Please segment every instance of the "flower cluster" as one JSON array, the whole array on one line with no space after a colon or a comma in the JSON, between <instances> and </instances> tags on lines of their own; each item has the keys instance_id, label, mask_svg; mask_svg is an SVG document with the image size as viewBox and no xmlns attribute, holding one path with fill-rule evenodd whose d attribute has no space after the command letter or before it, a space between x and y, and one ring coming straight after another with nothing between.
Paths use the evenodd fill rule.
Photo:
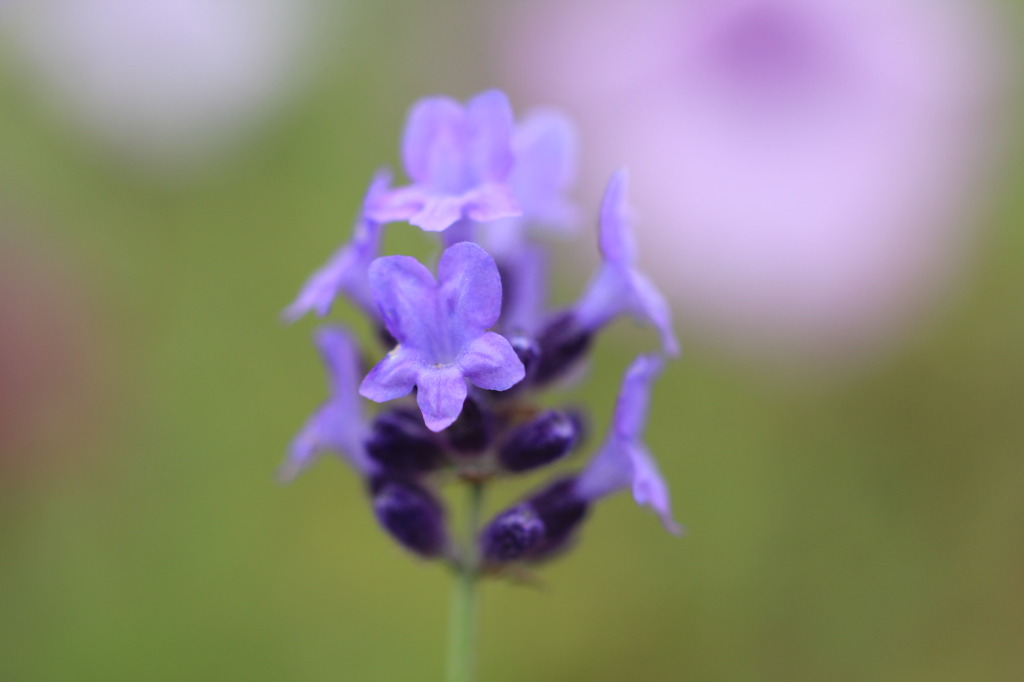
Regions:
<instances>
[{"instance_id":1,"label":"flower cluster","mask_svg":"<svg viewBox=\"0 0 1024 682\"><path fill-rule=\"evenodd\" d=\"M579 213L565 195L574 181L576 144L573 127L560 114L542 109L517 122L504 93L489 90L462 104L443 96L424 99L411 108L401 150L410 185L393 188L390 174L382 172L371 183L351 239L307 283L284 315L290 322L309 312L325 316L340 293L361 309L378 329L385 354L366 374L355 338L339 325L322 328L315 337L330 379L330 394L293 441L280 477L289 481L322 452L339 454L364 480L379 524L402 546L421 557L473 563L488 571L545 560L569 546L594 502L619 490L631 489L637 502L654 508L669 531L677 532L665 483L642 440L649 396L666 356L679 353L667 302L636 266L625 170L611 177L600 211L598 242L603 263L576 303L562 310L548 311L545 299L547 261L544 234L572 231ZM596 333L623 313L657 329L662 352L639 356L627 370L607 437L580 472L556 479L483 525L472 547L457 547L448 528L438 485L453 478L478 486L497 478L530 472L568 457L584 443L586 417L577 410L538 407L537 394L569 379L584 362ZM440 234L443 250L434 270L406 255L379 256L382 228L400 221ZM371 418L362 409L360 396L385 406Z\"/></svg>"}]
</instances>

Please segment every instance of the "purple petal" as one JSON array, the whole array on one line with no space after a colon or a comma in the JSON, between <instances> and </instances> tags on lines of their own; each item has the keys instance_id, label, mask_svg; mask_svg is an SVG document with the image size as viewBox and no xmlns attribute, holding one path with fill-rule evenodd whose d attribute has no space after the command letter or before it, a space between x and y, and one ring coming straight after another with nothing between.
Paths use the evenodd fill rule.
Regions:
<instances>
[{"instance_id":1,"label":"purple petal","mask_svg":"<svg viewBox=\"0 0 1024 682\"><path fill-rule=\"evenodd\" d=\"M292 323L311 311L322 317L329 313L335 298L339 292L346 268L350 249L348 244L336 251L327 263L309 277L295 300L283 311L282 317L287 323Z\"/></svg>"},{"instance_id":2,"label":"purple petal","mask_svg":"<svg viewBox=\"0 0 1024 682\"><path fill-rule=\"evenodd\" d=\"M628 173L626 169L621 169L612 176L606 189L600 212L600 249L605 261L630 266L635 259L636 246L631 227L631 213L628 203Z\"/></svg>"},{"instance_id":3,"label":"purple petal","mask_svg":"<svg viewBox=\"0 0 1024 682\"><path fill-rule=\"evenodd\" d=\"M513 141L515 164L511 173L510 182L526 216L531 219L555 227L567 228L573 223L577 213L574 208L563 196L575 180L577 172L576 165L578 153L577 135L572 123L561 113L550 110L537 110L530 113L517 128Z\"/></svg>"},{"instance_id":4,"label":"purple petal","mask_svg":"<svg viewBox=\"0 0 1024 682\"><path fill-rule=\"evenodd\" d=\"M447 366L422 368L417 378L417 402L421 410L426 425L431 431L438 432L448 427L458 418L467 394L467 385L458 367L449 365Z\"/></svg>"},{"instance_id":5,"label":"purple petal","mask_svg":"<svg viewBox=\"0 0 1024 682\"><path fill-rule=\"evenodd\" d=\"M469 159L478 180L485 182L504 182L512 166L513 160L511 145L514 124L511 106L506 95L498 90L490 90L477 95L468 101L466 107Z\"/></svg>"},{"instance_id":6,"label":"purple petal","mask_svg":"<svg viewBox=\"0 0 1024 682\"><path fill-rule=\"evenodd\" d=\"M616 406L612 427L606 442L577 479L576 490L585 499L591 501L625 488L630 488L638 504L650 506L658 512L666 529L677 534L681 529L672 518L667 487L650 454L641 441L646 420L651 387L662 367L661 359L654 356L640 356L632 364L625 375Z\"/></svg>"},{"instance_id":7,"label":"purple petal","mask_svg":"<svg viewBox=\"0 0 1024 682\"><path fill-rule=\"evenodd\" d=\"M499 270L502 276L503 298L502 313L500 323L501 329L507 333L521 333L532 334L537 332L544 313L548 280L548 255L546 250L534 244L524 244L515 250L509 250L507 258L500 258Z\"/></svg>"},{"instance_id":8,"label":"purple petal","mask_svg":"<svg viewBox=\"0 0 1024 682\"><path fill-rule=\"evenodd\" d=\"M658 331L661 339L664 352L669 355L674 357L679 355L680 349L672 324L671 309L666 299L648 278L640 272L633 271L633 287L634 297L632 313L638 321L651 323Z\"/></svg>"},{"instance_id":9,"label":"purple petal","mask_svg":"<svg viewBox=\"0 0 1024 682\"><path fill-rule=\"evenodd\" d=\"M496 323L500 315L502 300L502 288L500 276L495 262L479 245L469 242L462 242L450 247L443 254L438 264L439 298L442 308L447 317L455 347L459 348Z\"/></svg>"},{"instance_id":10,"label":"purple petal","mask_svg":"<svg viewBox=\"0 0 1024 682\"><path fill-rule=\"evenodd\" d=\"M636 444L625 449L631 461L631 487L634 499L640 506L649 506L657 512L666 530L674 534L679 535L683 533L683 528L673 518L670 502L670 497L667 486L650 453L642 444Z\"/></svg>"},{"instance_id":11,"label":"purple petal","mask_svg":"<svg viewBox=\"0 0 1024 682\"><path fill-rule=\"evenodd\" d=\"M505 338L495 332L486 332L471 342L458 359L458 364L464 377L478 387L489 390L504 391L518 383L525 377L525 367Z\"/></svg>"},{"instance_id":12,"label":"purple petal","mask_svg":"<svg viewBox=\"0 0 1024 682\"><path fill-rule=\"evenodd\" d=\"M613 418L613 431L618 438L630 441L638 441L642 436L646 421L652 387L663 367L661 359L653 355L642 355L635 359L626 372L620 390Z\"/></svg>"},{"instance_id":13,"label":"purple petal","mask_svg":"<svg viewBox=\"0 0 1024 682\"><path fill-rule=\"evenodd\" d=\"M316 343L323 362L328 371L332 402L341 405L343 409L361 421L362 415L359 403L356 397L357 387L361 373L361 361L358 348L349 335L341 327L325 327L316 332Z\"/></svg>"},{"instance_id":14,"label":"purple petal","mask_svg":"<svg viewBox=\"0 0 1024 682\"><path fill-rule=\"evenodd\" d=\"M401 221L407 221L422 210L429 198L428 192L416 185L397 189L380 195L365 207L366 214L369 219L382 223Z\"/></svg>"},{"instance_id":15,"label":"purple petal","mask_svg":"<svg viewBox=\"0 0 1024 682\"><path fill-rule=\"evenodd\" d=\"M376 259L369 268L369 282L382 318L388 330L398 342L419 348L431 345L438 336L439 312L437 306L436 282L428 269L413 257L396 255Z\"/></svg>"},{"instance_id":16,"label":"purple petal","mask_svg":"<svg viewBox=\"0 0 1024 682\"><path fill-rule=\"evenodd\" d=\"M277 474L282 481L290 480L311 463L322 451L333 451L340 454L355 468L362 473L367 473L373 468L362 447L362 440L366 427L356 394L356 384L360 370L358 350L350 336L341 328L329 327L318 331L316 339L322 359L328 370L330 386L330 397L307 422L291 444L288 458Z\"/></svg>"},{"instance_id":17,"label":"purple petal","mask_svg":"<svg viewBox=\"0 0 1024 682\"><path fill-rule=\"evenodd\" d=\"M327 402L317 410L290 444L287 458L278 470L277 479L283 483L291 481L325 452L334 452L340 455L361 473L370 473L372 466L362 449L350 426L352 415L344 411L335 403Z\"/></svg>"},{"instance_id":18,"label":"purple petal","mask_svg":"<svg viewBox=\"0 0 1024 682\"><path fill-rule=\"evenodd\" d=\"M420 210L409 218L408 222L426 231L435 232L444 231L461 218L464 206L466 200L461 196L451 196L437 195L435 196L427 196Z\"/></svg>"},{"instance_id":19,"label":"purple petal","mask_svg":"<svg viewBox=\"0 0 1024 682\"><path fill-rule=\"evenodd\" d=\"M432 97L421 100L414 105L408 117L402 147L403 159L406 171L416 184L436 189L449 188L462 182L463 170L467 140L466 129L466 115L459 103L447 97Z\"/></svg>"},{"instance_id":20,"label":"purple petal","mask_svg":"<svg viewBox=\"0 0 1024 682\"><path fill-rule=\"evenodd\" d=\"M671 310L666 300L649 279L640 272L616 263L606 262L587 288L574 310L578 321L585 328L593 331L607 324L620 313L628 312L638 323L654 325L659 332L665 354L673 356L678 355L679 347L671 322Z\"/></svg>"},{"instance_id":21,"label":"purple petal","mask_svg":"<svg viewBox=\"0 0 1024 682\"><path fill-rule=\"evenodd\" d=\"M344 293L370 315L376 316L376 309L368 281L368 270L370 262L378 255L382 228L381 224L366 215L367 209L386 195L391 178L390 171L382 170L375 174L363 201L363 214L355 225L350 242L336 251L325 265L309 277L296 299L281 315L286 321L293 322L311 310L321 317L328 314L338 293Z\"/></svg>"},{"instance_id":22,"label":"purple petal","mask_svg":"<svg viewBox=\"0 0 1024 682\"><path fill-rule=\"evenodd\" d=\"M510 187L502 184L492 183L482 186L468 195L465 204L465 210L467 217L478 222L488 222L504 218L508 218L521 216L523 212Z\"/></svg>"},{"instance_id":23,"label":"purple petal","mask_svg":"<svg viewBox=\"0 0 1024 682\"><path fill-rule=\"evenodd\" d=\"M416 384L417 376L421 363L415 353L399 346L387 354L370 372L363 380L358 391L364 397L379 403L386 402L407 395Z\"/></svg>"}]
</instances>

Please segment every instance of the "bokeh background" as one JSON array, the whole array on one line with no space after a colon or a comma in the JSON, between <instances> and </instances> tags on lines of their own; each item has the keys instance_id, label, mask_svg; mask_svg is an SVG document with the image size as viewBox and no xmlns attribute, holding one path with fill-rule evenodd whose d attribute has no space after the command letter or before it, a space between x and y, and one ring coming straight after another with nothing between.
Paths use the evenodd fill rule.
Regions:
<instances>
[{"instance_id":1,"label":"bokeh background","mask_svg":"<svg viewBox=\"0 0 1024 682\"><path fill-rule=\"evenodd\" d=\"M572 301L592 266L594 201L607 174L621 162L633 167L644 262L673 302L685 351L657 387L648 435L690 536L675 540L624 494L600 506L574 553L542 570L542 588L489 583L482 593L481 679L583 681L1009 680L1024 679L1024 210L1015 60L1020 11L1008 3L898 0L852 19L832 0L821 19L798 0L728 0L723 19L698 0L546 3L253 0L8 0L0 5L0 679L7 681L311 680L393 681L440 679L450 578L442 568L406 557L377 529L357 479L335 461L324 461L286 488L272 480L288 441L325 392L308 319L286 328L277 317L304 279L347 236L366 181L381 163L395 164L404 111L415 98L441 91L462 98L492 85L508 89L519 112L538 104L558 105L581 123L580 191L587 223L577 245L560 245L555 299ZM565 398L591 407L600 425L610 412L619 376L633 355L654 345L653 335L624 322L600 339L589 376ZM424 240L396 225L387 250L422 251ZM514 487L490 500L492 512L523 489ZM344 304L336 317L368 332Z\"/></svg>"}]
</instances>

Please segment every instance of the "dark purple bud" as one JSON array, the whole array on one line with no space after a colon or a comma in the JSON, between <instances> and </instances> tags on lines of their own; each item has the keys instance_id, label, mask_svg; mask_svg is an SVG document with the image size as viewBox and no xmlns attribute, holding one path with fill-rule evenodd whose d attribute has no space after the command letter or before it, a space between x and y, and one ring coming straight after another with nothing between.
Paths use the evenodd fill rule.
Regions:
<instances>
[{"instance_id":1,"label":"dark purple bud","mask_svg":"<svg viewBox=\"0 0 1024 682\"><path fill-rule=\"evenodd\" d=\"M486 561L491 564L518 561L536 562L553 557L568 547L573 539L577 529L589 510L588 502L579 498L575 492L575 479L563 479L546 488L538 494L496 516L482 531L479 538L480 550Z\"/></svg>"},{"instance_id":2,"label":"dark purple bud","mask_svg":"<svg viewBox=\"0 0 1024 682\"><path fill-rule=\"evenodd\" d=\"M411 474L424 473L437 469L443 462L443 452L438 437L426 427L419 412L409 408L400 408L383 412L373 420L364 445L369 456L389 472Z\"/></svg>"},{"instance_id":3,"label":"dark purple bud","mask_svg":"<svg viewBox=\"0 0 1024 682\"><path fill-rule=\"evenodd\" d=\"M498 453L500 463L507 471L522 472L548 464L564 456L577 444L579 432L577 424L567 412L551 410L542 413L530 421L516 428L503 443Z\"/></svg>"},{"instance_id":4,"label":"dark purple bud","mask_svg":"<svg viewBox=\"0 0 1024 682\"><path fill-rule=\"evenodd\" d=\"M501 513L486 526L479 539L482 556L487 563L505 563L523 559L544 541L545 535L544 524L529 505L522 504Z\"/></svg>"},{"instance_id":5,"label":"dark purple bud","mask_svg":"<svg viewBox=\"0 0 1024 682\"><path fill-rule=\"evenodd\" d=\"M567 548L573 539L576 531L589 511L589 503L578 496L575 490L575 477L558 481L531 498L529 502L545 526L545 540L531 552L529 559L535 561L551 558Z\"/></svg>"},{"instance_id":6,"label":"dark purple bud","mask_svg":"<svg viewBox=\"0 0 1024 682\"><path fill-rule=\"evenodd\" d=\"M478 453L488 448L493 440L494 430L494 416L470 396L465 402L458 418L444 433L453 449L465 453Z\"/></svg>"},{"instance_id":7,"label":"dark purple bud","mask_svg":"<svg viewBox=\"0 0 1024 682\"><path fill-rule=\"evenodd\" d=\"M425 558L435 557L443 553L448 546L443 508L432 494L417 484L399 478L380 476L371 481L370 488L374 513L381 526L404 548Z\"/></svg>"},{"instance_id":8,"label":"dark purple bud","mask_svg":"<svg viewBox=\"0 0 1024 682\"><path fill-rule=\"evenodd\" d=\"M532 367L540 355L540 350L538 345L533 339L526 336L513 336L509 338L510 344L517 356L523 364L529 376Z\"/></svg>"},{"instance_id":9,"label":"dark purple bud","mask_svg":"<svg viewBox=\"0 0 1024 682\"><path fill-rule=\"evenodd\" d=\"M537 385L543 385L561 377L576 365L589 348L592 338L591 331L581 326L572 312L568 311L553 318L544 328L538 336L537 341L540 353L531 376L531 381Z\"/></svg>"}]
</instances>

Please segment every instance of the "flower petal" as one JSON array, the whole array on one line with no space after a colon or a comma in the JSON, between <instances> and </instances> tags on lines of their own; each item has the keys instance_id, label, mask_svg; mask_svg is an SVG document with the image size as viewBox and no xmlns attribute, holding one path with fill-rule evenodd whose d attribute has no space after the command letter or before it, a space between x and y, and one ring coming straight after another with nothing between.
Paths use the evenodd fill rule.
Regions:
<instances>
[{"instance_id":1,"label":"flower petal","mask_svg":"<svg viewBox=\"0 0 1024 682\"><path fill-rule=\"evenodd\" d=\"M458 359L458 364L464 377L476 386L489 390L504 391L518 383L525 377L525 367L506 339L495 332L486 332L471 342Z\"/></svg>"},{"instance_id":2,"label":"flower petal","mask_svg":"<svg viewBox=\"0 0 1024 682\"><path fill-rule=\"evenodd\" d=\"M409 217L408 222L426 231L433 232L443 231L459 220L462 214L466 199L461 196L436 195L426 197L419 211Z\"/></svg>"},{"instance_id":3,"label":"flower petal","mask_svg":"<svg viewBox=\"0 0 1024 682\"><path fill-rule=\"evenodd\" d=\"M612 177L607 186L602 203L600 215L600 250L605 261L630 266L635 259L636 246L631 227L631 213L628 203L628 171L624 168L617 171Z\"/></svg>"},{"instance_id":4,"label":"flower petal","mask_svg":"<svg viewBox=\"0 0 1024 682\"><path fill-rule=\"evenodd\" d=\"M468 101L466 107L466 116L468 131L468 141L469 161L479 181L488 182L504 182L512 166L513 160L511 145L514 123L511 105L506 95L498 90L490 90L479 94Z\"/></svg>"},{"instance_id":5,"label":"flower petal","mask_svg":"<svg viewBox=\"0 0 1024 682\"><path fill-rule=\"evenodd\" d=\"M376 259L369 268L369 282L384 324L395 339L414 348L430 347L438 335L437 285L429 270L413 257L396 255Z\"/></svg>"},{"instance_id":6,"label":"flower petal","mask_svg":"<svg viewBox=\"0 0 1024 682\"><path fill-rule=\"evenodd\" d=\"M408 174L418 185L435 188L445 186L461 178L465 161L466 135L466 117L462 106L454 100L446 97L429 97L421 100L414 105L408 116L402 146L403 161Z\"/></svg>"},{"instance_id":7,"label":"flower petal","mask_svg":"<svg viewBox=\"0 0 1024 682\"><path fill-rule=\"evenodd\" d=\"M481 246L471 242L461 242L448 248L441 257L438 267L439 295L440 306L446 316L456 349L460 348L496 323L500 315L502 302L502 287L497 265Z\"/></svg>"},{"instance_id":8,"label":"flower petal","mask_svg":"<svg viewBox=\"0 0 1024 682\"><path fill-rule=\"evenodd\" d=\"M340 327L325 327L316 332L316 343L323 362L328 371L331 391L332 402L341 405L344 410L361 421L362 414L356 397L359 378L361 371L361 361L357 345L345 330Z\"/></svg>"},{"instance_id":9,"label":"flower petal","mask_svg":"<svg viewBox=\"0 0 1024 682\"><path fill-rule=\"evenodd\" d=\"M627 370L621 386L614 413L612 427L616 437L629 441L638 441L642 436L646 422L650 399L650 393L654 382L660 373L663 366L661 359L653 355L642 355L637 357Z\"/></svg>"},{"instance_id":10,"label":"flower petal","mask_svg":"<svg viewBox=\"0 0 1024 682\"><path fill-rule=\"evenodd\" d=\"M576 214L574 207L562 197L576 179L577 143L576 130L566 116L554 110L534 110L517 127L513 140L515 163L509 180L526 217L552 227L567 229L573 225Z\"/></svg>"},{"instance_id":11,"label":"flower petal","mask_svg":"<svg viewBox=\"0 0 1024 682\"><path fill-rule=\"evenodd\" d=\"M575 489L584 500L592 501L625 488L630 488L638 504L650 506L658 512L666 529L677 534L682 531L672 518L667 487L652 457L642 441L652 383L661 371L662 360L655 356L640 356L632 364L625 375L616 406L612 427L605 443L577 479Z\"/></svg>"},{"instance_id":12,"label":"flower petal","mask_svg":"<svg viewBox=\"0 0 1024 682\"><path fill-rule=\"evenodd\" d=\"M355 468L362 473L369 473L374 468L361 445L366 426L356 394L356 384L359 371L358 349L351 337L341 327L329 327L318 331L316 341L323 361L328 371L331 390L329 398L306 423L291 444L287 460L279 471L279 478L283 481L291 480L322 452L333 451L341 455Z\"/></svg>"},{"instance_id":13,"label":"flower petal","mask_svg":"<svg viewBox=\"0 0 1024 682\"><path fill-rule=\"evenodd\" d=\"M650 453L642 444L634 444L624 449L631 462L631 488L634 499L640 506L649 506L657 512L666 530L674 534L679 535L683 533L683 528L673 518L670 502L670 497L667 486Z\"/></svg>"},{"instance_id":14,"label":"flower petal","mask_svg":"<svg viewBox=\"0 0 1024 682\"><path fill-rule=\"evenodd\" d=\"M416 383L416 377L421 364L415 354L402 347L398 346L387 354L370 372L363 380L358 391L364 397L379 403L390 401L408 394Z\"/></svg>"},{"instance_id":15,"label":"flower petal","mask_svg":"<svg viewBox=\"0 0 1024 682\"><path fill-rule=\"evenodd\" d=\"M366 205L365 210L367 217L372 220L382 223L401 221L407 221L422 210L429 197L426 191L421 187L414 185L386 192L376 197Z\"/></svg>"},{"instance_id":16,"label":"flower petal","mask_svg":"<svg viewBox=\"0 0 1024 682\"><path fill-rule=\"evenodd\" d=\"M423 367L416 378L417 392L417 402L422 412L425 424L431 431L438 432L448 427L458 418L468 392L465 381L458 367L449 365L440 367Z\"/></svg>"},{"instance_id":17,"label":"flower petal","mask_svg":"<svg viewBox=\"0 0 1024 682\"><path fill-rule=\"evenodd\" d=\"M523 212L511 188L505 184L491 183L482 186L466 195L465 212L470 219L480 222L488 222L500 219L521 216Z\"/></svg>"},{"instance_id":18,"label":"flower petal","mask_svg":"<svg viewBox=\"0 0 1024 682\"><path fill-rule=\"evenodd\" d=\"M538 332L546 304L546 295L548 288L548 253L538 245L527 243L514 250L510 250L505 258L499 257L499 270L502 280L503 300L500 324L502 331L507 334L525 333L532 334Z\"/></svg>"},{"instance_id":19,"label":"flower petal","mask_svg":"<svg viewBox=\"0 0 1024 682\"><path fill-rule=\"evenodd\" d=\"M296 298L282 313L282 318L288 323L292 323L311 311L322 317L328 314L341 287L341 283L350 257L350 245L345 245L336 251L327 263L309 277Z\"/></svg>"},{"instance_id":20,"label":"flower petal","mask_svg":"<svg viewBox=\"0 0 1024 682\"><path fill-rule=\"evenodd\" d=\"M296 299L281 315L289 324L311 311L322 317L328 314L338 293L342 292L371 316L376 316L376 309L368 281L368 269L371 262L378 254L382 229L382 224L366 216L367 209L386 195L391 178L390 172L385 169L376 173L364 197L363 212L355 226L350 242L337 250L326 264L309 277Z\"/></svg>"},{"instance_id":21,"label":"flower petal","mask_svg":"<svg viewBox=\"0 0 1024 682\"><path fill-rule=\"evenodd\" d=\"M646 276L635 270L632 274L634 299L632 311L635 318L642 322L647 322L653 325L658 331L661 339L664 352L670 356L678 356L680 352L679 344L672 325L672 318L671 309L665 297Z\"/></svg>"}]
</instances>

